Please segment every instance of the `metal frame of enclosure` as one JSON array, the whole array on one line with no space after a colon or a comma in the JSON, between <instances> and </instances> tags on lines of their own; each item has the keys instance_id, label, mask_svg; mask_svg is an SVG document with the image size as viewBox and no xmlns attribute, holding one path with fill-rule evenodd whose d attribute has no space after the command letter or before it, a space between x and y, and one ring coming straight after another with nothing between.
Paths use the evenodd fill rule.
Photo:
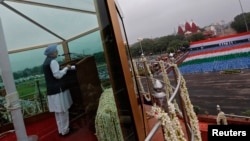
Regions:
<instances>
[{"instance_id":1,"label":"metal frame of enclosure","mask_svg":"<svg viewBox=\"0 0 250 141\"><path fill-rule=\"evenodd\" d=\"M35 75L36 77L28 78L32 80L41 80L43 76L40 71L34 72L34 68L40 68L44 58L43 52L47 45L56 42L59 46L59 61L66 63L75 59L83 58L90 55L103 56L96 59L97 67L102 66L106 66L104 72L99 71L99 77L110 84L105 87L111 87L115 97L119 115L122 116L123 112L119 112L120 106L126 111L125 114L131 118L130 124L133 129L132 140L144 140L146 133L143 114L141 105L137 101L133 78L131 77L130 64L131 58L127 55L128 51L128 46L123 43L127 42L123 21L123 16L116 1L112 0L78 0L62 1L38 0L0 0L0 18L1 22L0 27L1 64L0 68L1 72L1 80L2 87L7 93L6 97L10 102L9 109L18 140L26 140L33 137L27 137L23 120L25 119L22 109L18 101L23 98L25 94L18 89L21 83L25 81L24 78ZM30 74L19 76L24 70L30 70ZM40 90L45 93L42 80L40 83ZM129 138L124 135L124 139Z\"/></svg>"}]
</instances>

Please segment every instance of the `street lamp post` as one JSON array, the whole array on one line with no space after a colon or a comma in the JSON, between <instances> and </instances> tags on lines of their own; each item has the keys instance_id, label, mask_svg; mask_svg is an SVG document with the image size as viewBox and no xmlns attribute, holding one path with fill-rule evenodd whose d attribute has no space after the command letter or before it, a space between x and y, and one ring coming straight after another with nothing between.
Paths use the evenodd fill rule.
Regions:
<instances>
[{"instance_id":1,"label":"street lamp post","mask_svg":"<svg viewBox=\"0 0 250 141\"><path fill-rule=\"evenodd\" d=\"M138 38L137 40L139 41L141 50L141 56L144 56L144 52L143 51L141 41L144 39L142 38Z\"/></svg>"},{"instance_id":2,"label":"street lamp post","mask_svg":"<svg viewBox=\"0 0 250 141\"><path fill-rule=\"evenodd\" d=\"M245 14L241 3L241 0L239 0L240 5L243 16L244 21L246 28L246 29L248 33L248 26L246 20Z\"/></svg>"}]
</instances>

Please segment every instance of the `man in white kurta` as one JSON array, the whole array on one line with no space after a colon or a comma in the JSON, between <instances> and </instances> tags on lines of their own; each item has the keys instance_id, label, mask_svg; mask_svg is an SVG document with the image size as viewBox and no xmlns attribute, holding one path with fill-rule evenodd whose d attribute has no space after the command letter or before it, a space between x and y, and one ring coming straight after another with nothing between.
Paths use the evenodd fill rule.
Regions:
<instances>
[{"instance_id":1,"label":"man in white kurta","mask_svg":"<svg viewBox=\"0 0 250 141\"><path fill-rule=\"evenodd\" d=\"M61 70L59 64L56 59L58 55L57 46L56 44L52 44L54 45L49 45L46 49L44 53L47 56L43 64L43 68L45 76L47 90L48 106L50 112L54 112L55 114L55 118L57 123L58 131L60 135L66 135L70 132L69 125L69 114L68 110L72 104L72 99L69 90L62 87L62 83L61 80L70 68L70 66L67 66L62 69Z\"/></svg>"}]
</instances>

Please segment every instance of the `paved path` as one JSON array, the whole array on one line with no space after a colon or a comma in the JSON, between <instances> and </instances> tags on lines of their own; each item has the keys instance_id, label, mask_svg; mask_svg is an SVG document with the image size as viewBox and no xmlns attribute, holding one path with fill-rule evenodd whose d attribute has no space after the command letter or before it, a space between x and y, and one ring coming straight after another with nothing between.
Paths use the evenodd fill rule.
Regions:
<instances>
[{"instance_id":1,"label":"paved path","mask_svg":"<svg viewBox=\"0 0 250 141\"><path fill-rule=\"evenodd\" d=\"M200 114L204 114L205 111L207 111L211 114L216 114L216 105L219 104L224 112L228 114L232 113L242 115L242 111L250 110L250 69L242 70L242 73L228 74L221 74L218 72L198 74L192 74L184 75L188 89L191 101L195 105L200 106L201 110Z\"/></svg>"}]
</instances>

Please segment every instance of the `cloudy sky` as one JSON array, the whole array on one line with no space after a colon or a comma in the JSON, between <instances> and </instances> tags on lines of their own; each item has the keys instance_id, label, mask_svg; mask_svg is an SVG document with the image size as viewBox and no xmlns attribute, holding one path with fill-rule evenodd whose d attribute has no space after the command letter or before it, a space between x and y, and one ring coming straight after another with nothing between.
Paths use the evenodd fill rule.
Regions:
<instances>
[{"instance_id":1,"label":"cloudy sky","mask_svg":"<svg viewBox=\"0 0 250 141\"><path fill-rule=\"evenodd\" d=\"M211 24L218 23L223 23L221 22L227 23L233 21L234 17L242 13L240 2L241 2L244 12L250 12L250 0L187 0L117 0L124 16L124 22L128 38L129 44L136 43L138 38L154 38L169 35L178 31L178 25L183 24L187 21L190 22L192 19L198 26L203 27Z\"/></svg>"}]
</instances>

